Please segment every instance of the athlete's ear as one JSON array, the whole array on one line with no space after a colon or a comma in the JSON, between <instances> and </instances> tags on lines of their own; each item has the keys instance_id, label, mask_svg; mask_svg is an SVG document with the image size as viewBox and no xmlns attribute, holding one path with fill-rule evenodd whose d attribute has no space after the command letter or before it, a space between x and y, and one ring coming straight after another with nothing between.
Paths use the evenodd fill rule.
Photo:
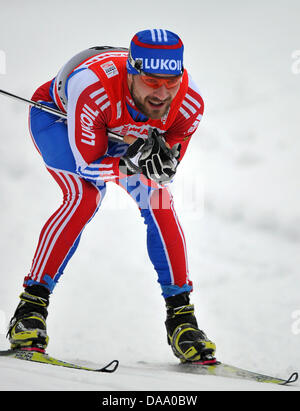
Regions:
<instances>
[{"instance_id":1,"label":"athlete's ear","mask_svg":"<svg viewBox=\"0 0 300 411\"><path fill-rule=\"evenodd\" d=\"M130 88L131 85L133 81L133 75L128 73L127 74L127 80L129 88Z\"/></svg>"}]
</instances>

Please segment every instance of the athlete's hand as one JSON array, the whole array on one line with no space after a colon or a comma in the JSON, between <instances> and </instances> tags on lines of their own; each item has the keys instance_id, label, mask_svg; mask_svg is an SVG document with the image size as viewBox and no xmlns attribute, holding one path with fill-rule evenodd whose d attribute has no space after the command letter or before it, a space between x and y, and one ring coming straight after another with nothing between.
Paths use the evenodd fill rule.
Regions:
<instances>
[{"instance_id":1,"label":"athlete's hand","mask_svg":"<svg viewBox=\"0 0 300 411\"><path fill-rule=\"evenodd\" d=\"M137 138L137 137L126 135L123 137L123 141L127 144L131 145ZM170 146L167 142L165 143L168 148L170 148Z\"/></svg>"},{"instance_id":2,"label":"athlete's hand","mask_svg":"<svg viewBox=\"0 0 300 411\"><path fill-rule=\"evenodd\" d=\"M159 133L157 129L149 129L148 138L140 150L141 152L138 159L138 164L142 171L142 172L147 178L152 180L159 184L169 183L174 176L179 162L181 144L176 144L170 150L170 147Z\"/></svg>"},{"instance_id":3,"label":"athlete's hand","mask_svg":"<svg viewBox=\"0 0 300 411\"><path fill-rule=\"evenodd\" d=\"M120 158L119 168L121 172L127 175L140 174L142 171L138 163L139 158L142 152L143 147L146 141L142 138L137 138L129 136L125 136L124 139L124 143L126 138L126 142L132 141L128 148L124 156Z\"/></svg>"}]
</instances>

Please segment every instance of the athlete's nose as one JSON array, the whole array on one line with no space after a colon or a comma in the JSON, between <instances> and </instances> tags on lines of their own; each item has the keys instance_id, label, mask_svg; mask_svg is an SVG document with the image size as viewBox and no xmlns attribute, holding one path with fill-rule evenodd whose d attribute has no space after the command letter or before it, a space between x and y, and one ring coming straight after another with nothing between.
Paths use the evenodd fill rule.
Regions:
<instances>
[{"instance_id":1,"label":"athlete's nose","mask_svg":"<svg viewBox=\"0 0 300 411\"><path fill-rule=\"evenodd\" d=\"M153 95L162 101L167 99L168 97L169 99L169 92L165 85L162 85L162 86L154 90Z\"/></svg>"}]
</instances>

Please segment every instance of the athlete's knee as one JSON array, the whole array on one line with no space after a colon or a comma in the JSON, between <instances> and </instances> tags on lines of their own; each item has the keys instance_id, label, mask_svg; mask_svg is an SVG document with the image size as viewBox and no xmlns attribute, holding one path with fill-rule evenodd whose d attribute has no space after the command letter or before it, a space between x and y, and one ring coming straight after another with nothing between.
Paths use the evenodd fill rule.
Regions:
<instances>
[{"instance_id":1,"label":"athlete's knee","mask_svg":"<svg viewBox=\"0 0 300 411\"><path fill-rule=\"evenodd\" d=\"M90 183L84 182L82 185L82 190L77 191L73 192L69 192L64 194L64 202L73 203L78 203L80 210L84 209L86 214L92 214L98 209L105 194L105 190L100 191L97 187Z\"/></svg>"},{"instance_id":2,"label":"athlete's knee","mask_svg":"<svg viewBox=\"0 0 300 411\"><path fill-rule=\"evenodd\" d=\"M84 189L82 194L82 198L86 206L87 207L91 209L91 210L98 209L104 197L106 192L106 188L105 187L102 189L90 183L86 183L86 187Z\"/></svg>"},{"instance_id":3,"label":"athlete's knee","mask_svg":"<svg viewBox=\"0 0 300 411\"><path fill-rule=\"evenodd\" d=\"M152 191L150 195L150 199L149 203L152 210L169 210L171 209L172 199L170 193L166 188L161 188L163 189L157 189Z\"/></svg>"}]
</instances>

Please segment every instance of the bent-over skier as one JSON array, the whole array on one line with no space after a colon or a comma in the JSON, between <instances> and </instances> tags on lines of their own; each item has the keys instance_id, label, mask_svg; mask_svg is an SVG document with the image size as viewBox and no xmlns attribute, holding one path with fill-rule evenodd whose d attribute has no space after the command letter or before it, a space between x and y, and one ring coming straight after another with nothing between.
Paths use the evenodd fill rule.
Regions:
<instances>
[{"instance_id":1,"label":"bent-over skier","mask_svg":"<svg viewBox=\"0 0 300 411\"><path fill-rule=\"evenodd\" d=\"M192 282L189 277L185 238L174 208L173 200L167 185L172 179L203 114L204 104L196 85L183 65L183 43L177 34L162 29L152 29L138 32L131 40L129 49L106 46L87 49L76 55L64 65L55 78L49 81L37 89L31 99L67 113L67 121L34 107L30 109L29 123L32 139L45 164L46 168L62 190L63 202L42 228L30 271L24 280L24 291L9 326L8 336L12 349L19 349L45 351L49 339L46 329L46 320L48 313L49 298L70 259L75 252L86 224L93 218L100 206L106 192L106 183L111 182L118 184L135 200L147 227L147 246L150 259L156 271L166 305L167 315L165 324L169 343L175 355L182 361L214 361L215 346L198 327L189 296L192 290ZM113 133L118 134L122 139L109 138Z\"/></svg>"}]
</instances>

